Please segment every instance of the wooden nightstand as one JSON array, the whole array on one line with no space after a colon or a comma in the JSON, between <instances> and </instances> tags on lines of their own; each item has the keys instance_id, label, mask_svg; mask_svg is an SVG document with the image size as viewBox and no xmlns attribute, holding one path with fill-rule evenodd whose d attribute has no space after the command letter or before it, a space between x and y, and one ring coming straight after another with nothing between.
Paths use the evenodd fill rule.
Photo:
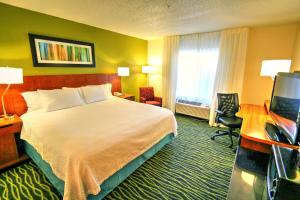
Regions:
<instances>
[{"instance_id":1,"label":"wooden nightstand","mask_svg":"<svg viewBox=\"0 0 300 200\"><path fill-rule=\"evenodd\" d=\"M117 97L129 100L134 101L135 101L135 96L130 94L122 94L121 96L117 96Z\"/></svg>"},{"instance_id":2,"label":"wooden nightstand","mask_svg":"<svg viewBox=\"0 0 300 200\"><path fill-rule=\"evenodd\" d=\"M26 160L28 159L28 157L23 151L20 140L19 136L21 131L22 123L21 119L16 115L15 114L13 119L0 119L0 170L5 168L16 164Z\"/></svg>"}]
</instances>

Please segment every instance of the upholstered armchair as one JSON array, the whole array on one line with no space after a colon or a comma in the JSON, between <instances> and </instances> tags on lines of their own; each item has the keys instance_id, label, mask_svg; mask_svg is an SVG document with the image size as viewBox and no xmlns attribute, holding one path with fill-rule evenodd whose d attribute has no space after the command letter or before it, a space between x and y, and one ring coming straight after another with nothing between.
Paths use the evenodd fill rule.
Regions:
<instances>
[{"instance_id":1,"label":"upholstered armchair","mask_svg":"<svg viewBox=\"0 0 300 200\"><path fill-rule=\"evenodd\" d=\"M153 87L141 87L140 90L140 102L143 103L149 104L162 107L162 99L161 97L157 97L154 95L154 91Z\"/></svg>"}]
</instances>

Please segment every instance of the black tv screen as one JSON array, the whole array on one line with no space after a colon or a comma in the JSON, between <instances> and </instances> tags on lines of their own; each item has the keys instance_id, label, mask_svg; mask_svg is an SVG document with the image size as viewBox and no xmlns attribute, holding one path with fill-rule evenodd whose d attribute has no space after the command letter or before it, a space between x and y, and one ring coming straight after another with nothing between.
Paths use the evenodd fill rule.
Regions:
<instances>
[{"instance_id":1,"label":"black tv screen","mask_svg":"<svg viewBox=\"0 0 300 200\"><path fill-rule=\"evenodd\" d=\"M270 110L271 116L286 138L290 144L298 144L300 138L299 137L300 127L299 129L300 122L299 118L300 114L300 73L278 73L274 82L273 92L272 97Z\"/></svg>"}]
</instances>

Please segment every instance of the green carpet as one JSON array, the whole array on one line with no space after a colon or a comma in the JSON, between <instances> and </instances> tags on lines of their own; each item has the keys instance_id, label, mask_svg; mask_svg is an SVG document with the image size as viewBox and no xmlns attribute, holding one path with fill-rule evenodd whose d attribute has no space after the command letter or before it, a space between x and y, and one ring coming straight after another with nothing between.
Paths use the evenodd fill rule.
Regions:
<instances>
[{"instance_id":1,"label":"green carpet","mask_svg":"<svg viewBox=\"0 0 300 200\"><path fill-rule=\"evenodd\" d=\"M228 147L230 142L227 136L218 138L214 141L209 139L216 129L211 127L205 122L193 118L177 115L178 127L178 136L172 143L167 145L153 157L145 163L111 193L104 199L128 199L132 200L139 199L203 199L226 199L227 192L234 160L234 153ZM0 199L18 199L22 200L29 199L60 199L62 198L32 161L12 169L4 172L0 174Z\"/></svg>"}]
</instances>

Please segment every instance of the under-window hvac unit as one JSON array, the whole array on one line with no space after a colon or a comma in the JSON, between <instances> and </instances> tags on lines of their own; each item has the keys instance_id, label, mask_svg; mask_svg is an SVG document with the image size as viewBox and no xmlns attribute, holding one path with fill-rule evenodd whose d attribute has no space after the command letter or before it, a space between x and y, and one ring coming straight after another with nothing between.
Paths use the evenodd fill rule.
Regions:
<instances>
[{"instance_id":1,"label":"under-window hvac unit","mask_svg":"<svg viewBox=\"0 0 300 200\"><path fill-rule=\"evenodd\" d=\"M187 115L199 118L206 119L208 120L209 119L210 109L211 108L207 107L195 105L180 103L176 103L176 113L184 114Z\"/></svg>"}]
</instances>

